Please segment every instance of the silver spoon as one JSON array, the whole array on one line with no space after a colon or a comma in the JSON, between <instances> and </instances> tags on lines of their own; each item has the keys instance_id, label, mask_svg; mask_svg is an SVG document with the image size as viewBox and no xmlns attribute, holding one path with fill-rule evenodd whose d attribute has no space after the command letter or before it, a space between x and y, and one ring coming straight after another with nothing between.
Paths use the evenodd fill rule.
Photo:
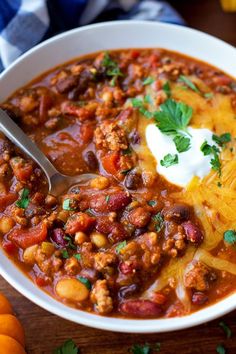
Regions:
<instances>
[{"instance_id":1,"label":"silver spoon","mask_svg":"<svg viewBox=\"0 0 236 354\"><path fill-rule=\"evenodd\" d=\"M98 176L99 175L93 174L83 174L76 176L67 176L62 174L58 172L52 164L47 158L22 130L22 129L18 127L5 111L0 108L0 130L16 145L37 163L41 167L45 174L48 180L49 189L49 193L55 196L57 196L68 190L71 187L77 185L86 184L89 180Z\"/></svg>"}]
</instances>

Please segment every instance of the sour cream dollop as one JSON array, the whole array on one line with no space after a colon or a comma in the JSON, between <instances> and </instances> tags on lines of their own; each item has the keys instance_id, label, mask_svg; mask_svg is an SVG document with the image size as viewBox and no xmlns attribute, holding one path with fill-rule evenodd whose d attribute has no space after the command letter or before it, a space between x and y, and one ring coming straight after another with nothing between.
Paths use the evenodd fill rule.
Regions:
<instances>
[{"instance_id":1,"label":"sour cream dollop","mask_svg":"<svg viewBox=\"0 0 236 354\"><path fill-rule=\"evenodd\" d=\"M188 131L191 136L190 140L191 142L191 147L187 152L178 153L172 137L165 135L157 128L155 124L149 124L146 129L146 140L149 148L157 162L157 172L170 182L173 184L184 187L189 183L194 176L200 177L201 179L209 173L211 169L210 161L212 157L211 155L205 156L200 149L201 146L206 140L209 145L214 145L212 138L213 133L209 129L203 128L196 128L188 127ZM167 154L178 154L178 163L169 167L162 166L160 162Z\"/></svg>"}]
</instances>

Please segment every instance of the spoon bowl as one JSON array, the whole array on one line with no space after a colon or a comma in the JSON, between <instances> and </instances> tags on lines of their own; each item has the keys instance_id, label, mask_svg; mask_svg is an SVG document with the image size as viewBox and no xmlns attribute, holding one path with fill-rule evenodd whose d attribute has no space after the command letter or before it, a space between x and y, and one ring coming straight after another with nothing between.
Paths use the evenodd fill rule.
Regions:
<instances>
[{"instance_id":1,"label":"spoon bowl","mask_svg":"<svg viewBox=\"0 0 236 354\"><path fill-rule=\"evenodd\" d=\"M37 146L9 116L3 109L0 109L0 130L16 145L27 155L33 159L42 169L47 177L48 183L49 193L55 196L58 196L69 189L70 187L78 185L84 185L90 180L98 176L97 174L88 173L75 176L67 176L59 173L53 165Z\"/></svg>"}]
</instances>

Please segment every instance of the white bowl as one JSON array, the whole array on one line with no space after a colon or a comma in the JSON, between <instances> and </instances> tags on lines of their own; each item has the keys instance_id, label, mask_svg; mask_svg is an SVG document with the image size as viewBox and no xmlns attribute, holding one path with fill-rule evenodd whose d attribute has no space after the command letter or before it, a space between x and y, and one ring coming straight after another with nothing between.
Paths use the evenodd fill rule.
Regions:
<instances>
[{"instance_id":1,"label":"white bowl","mask_svg":"<svg viewBox=\"0 0 236 354\"><path fill-rule=\"evenodd\" d=\"M103 50L125 48L144 48L159 47L177 51L200 59L218 67L232 76L236 74L236 49L220 40L201 32L184 27L160 23L136 21L121 21L104 23L87 26L64 33L46 41L27 52L0 75L0 103L4 100L13 92L40 74L56 66L81 55ZM166 319L158 319L136 320L104 317L88 313L68 307L54 299L36 286L10 261L4 253L0 250L0 273L9 283L25 296L43 308L55 314L71 321L93 327L120 332L130 332L143 333L172 331L201 324L220 316L236 308L236 293L231 295L216 303L190 315Z\"/></svg>"}]
</instances>

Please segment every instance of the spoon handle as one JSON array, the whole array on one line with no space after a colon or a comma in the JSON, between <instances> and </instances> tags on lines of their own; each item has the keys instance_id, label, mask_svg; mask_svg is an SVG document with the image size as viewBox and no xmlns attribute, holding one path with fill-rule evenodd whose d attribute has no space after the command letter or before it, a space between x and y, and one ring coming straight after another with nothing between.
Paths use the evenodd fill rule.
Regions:
<instances>
[{"instance_id":1,"label":"spoon handle","mask_svg":"<svg viewBox=\"0 0 236 354\"><path fill-rule=\"evenodd\" d=\"M47 176L50 183L50 178L54 175L58 173L58 172L51 163L46 157L24 132L14 122L7 114L7 113L0 108L0 129L9 139L11 141L21 149L25 153L33 159L43 170Z\"/></svg>"}]
</instances>

